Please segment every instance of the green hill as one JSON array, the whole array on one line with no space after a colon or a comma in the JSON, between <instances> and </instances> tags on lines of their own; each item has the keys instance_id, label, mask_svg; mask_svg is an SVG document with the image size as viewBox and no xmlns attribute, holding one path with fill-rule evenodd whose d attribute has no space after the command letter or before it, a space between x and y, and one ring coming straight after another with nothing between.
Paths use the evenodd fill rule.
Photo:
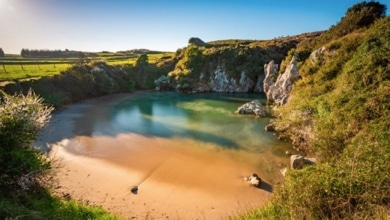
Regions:
<instances>
[{"instance_id":1,"label":"green hill","mask_svg":"<svg viewBox=\"0 0 390 220\"><path fill-rule=\"evenodd\" d=\"M323 48L315 57L310 57L300 62L299 69L302 78L294 86L288 103L275 111L277 117L274 121L279 136L294 143L296 148L301 150L303 154L315 155L319 161L317 165L298 170L288 170L284 184L277 188L269 205L254 211L242 218L247 219L387 219L390 215L390 56L390 17L384 17L386 7L376 2L363 2L350 8L338 24L307 44L299 44L295 51Z\"/></svg>"}]
</instances>

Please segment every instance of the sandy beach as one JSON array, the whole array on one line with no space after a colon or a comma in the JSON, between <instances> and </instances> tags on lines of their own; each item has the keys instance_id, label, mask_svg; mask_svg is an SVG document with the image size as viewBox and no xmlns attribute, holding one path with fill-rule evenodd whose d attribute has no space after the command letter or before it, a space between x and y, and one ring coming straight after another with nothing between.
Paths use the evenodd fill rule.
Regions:
<instances>
[{"instance_id":1,"label":"sandy beach","mask_svg":"<svg viewBox=\"0 0 390 220\"><path fill-rule=\"evenodd\" d=\"M266 203L272 192L271 185L280 180L270 178L266 173L260 173L254 170L260 164L251 162L245 163L244 159L252 156L248 153L238 153L231 150L223 150L211 147L203 148L197 148L189 147L191 140L176 138L150 137L131 133L114 135L100 134L95 131L90 124L114 103L130 94L92 100L71 106L54 114L52 121L41 134L36 146L51 148L50 156L55 159L55 170L57 182L56 193L61 196L65 196L93 205L100 206L122 218L147 219L225 219ZM251 175L255 171L264 181L259 189L251 186L242 177ZM136 194L129 190L134 186L139 186Z\"/></svg>"}]
</instances>

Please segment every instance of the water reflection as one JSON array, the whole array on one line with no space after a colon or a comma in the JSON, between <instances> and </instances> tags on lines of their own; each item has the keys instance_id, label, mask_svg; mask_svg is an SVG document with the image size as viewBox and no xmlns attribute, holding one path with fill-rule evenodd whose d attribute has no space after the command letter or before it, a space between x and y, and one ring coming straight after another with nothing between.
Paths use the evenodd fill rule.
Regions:
<instances>
[{"instance_id":1,"label":"water reflection","mask_svg":"<svg viewBox=\"0 0 390 220\"><path fill-rule=\"evenodd\" d=\"M264 131L265 124L268 123L268 119L255 118L254 116L243 116L234 114L234 111L241 105L254 99L259 99L265 103L264 97L253 94L193 94L163 93L151 93L138 96L132 97L116 104L113 108L111 114L111 125L113 129L119 132L127 132L140 134L146 136L156 136L168 138L173 137L189 138L197 141L200 143L210 143L223 148L242 149L259 152L275 144L275 137L270 133Z\"/></svg>"}]
</instances>

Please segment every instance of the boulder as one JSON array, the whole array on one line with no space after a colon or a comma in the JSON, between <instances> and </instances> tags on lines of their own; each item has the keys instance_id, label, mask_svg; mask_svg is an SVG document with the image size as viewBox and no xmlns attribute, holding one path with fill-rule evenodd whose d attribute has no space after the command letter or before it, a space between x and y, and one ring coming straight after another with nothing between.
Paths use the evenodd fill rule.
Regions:
<instances>
[{"instance_id":1,"label":"boulder","mask_svg":"<svg viewBox=\"0 0 390 220\"><path fill-rule=\"evenodd\" d=\"M265 109L261 103L257 100L253 100L253 101L246 103L238 108L236 112L234 113L241 114L253 114L257 116L264 117L266 117L266 113Z\"/></svg>"},{"instance_id":2,"label":"boulder","mask_svg":"<svg viewBox=\"0 0 390 220\"><path fill-rule=\"evenodd\" d=\"M316 158L306 158L300 155L291 155L290 160L290 165L292 169L302 169L304 165L314 165L316 162Z\"/></svg>"},{"instance_id":3,"label":"boulder","mask_svg":"<svg viewBox=\"0 0 390 220\"><path fill-rule=\"evenodd\" d=\"M304 157L300 155L291 155L290 158L290 167L293 169L302 169L304 164Z\"/></svg>"},{"instance_id":4,"label":"boulder","mask_svg":"<svg viewBox=\"0 0 390 220\"><path fill-rule=\"evenodd\" d=\"M253 174L252 175L248 177L244 177L244 180L249 181L250 181L251 185L256 187L260 187L262 181L260 177L255 173Z\"/></svg>"},{"instance_id":5,"label":"boulder","mask_svg":"<svg viewBox=\"0 0 390 220\"><path fill-rule=\"evenodd\" d=\"M273 132L275 131L275 127L274 124L271 123L271 124L266 125L265 128L266 131Z\"/></svg>"}]
</instances>

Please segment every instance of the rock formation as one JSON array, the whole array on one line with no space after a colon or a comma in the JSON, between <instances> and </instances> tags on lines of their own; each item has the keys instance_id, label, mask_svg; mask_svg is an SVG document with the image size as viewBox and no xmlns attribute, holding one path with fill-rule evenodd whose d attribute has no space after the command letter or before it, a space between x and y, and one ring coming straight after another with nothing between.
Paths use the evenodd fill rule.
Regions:
<instances>
[{"instance_id":1,"label":"rock formation","mask_svg":"<svg viewBox=\"0 0 390 220\"><path fill-rule=\"evenodd\" d=\"M319 57L323 55L325 51L326 48L324 47L322 47L318 49L313 51L310 55L310 60L312 64L314 64L318 61Z\"/></svg>"},{"instance_id":2,"label":"rock formation","mask_svg":"<svg viewBox=\"0 0 390 220\"><path fill-rule=\"evenodd\" d=\"M210 79L209 86L211 87L211 91L216 92L227 92L231 93L240 92L249 92L249 90L253 87L254 83L246 74L245 71L242 71L241 74L238 84L237 82L233 77L229 77L228 75L222 68L218 67L214 72L213 76Z\"/></svg>"},{"instance_id":3,"label":"rock formation","mask_svg":"<svg viewBox=\"0 0 390 220\"><path fill-rule=\"evenodd\" d=\"M264 65L264 73L265 77L263 81L263 90L266 94L269 90L270 86L271 86L274 84L277 77L278 69L278 65L273 63L275 62L272 59L269 63Z\"/></svg>"},{"instance_id":4,"label":"rock formation","mask_svg":"<svg viewBox=\"0 0 390 220\"><path fill-rule=\"evenodd\" d=\"M255 173L253 174L252 175L248 177L244 177L245 182L246 181L250 181L251 185L256 187L260 187L262 181L260 177Z\"/></svg>"},{"instance_id":5,"label":"rock formation","mask_svg":"<svg viewBox=\"0 0 390 220\"><path fill-rule=\"evenodd\" d=\"M261 103L257 100L253 100L253 101L246 103L238 108L236 112L234 113L241 114L254 114L257 115L255 116L266 117L266 113L265 109Z\"/></svg>"},{"instance_id":6,"label":"rock formation","mask_svg":"<svg viewBox=\"0 0 390 220\"><path fill-rule=\"evenodd\" d=\"M154 79L154 84L156 85L155 89L156 91L165 90L169 89L171 86L170 78L168 76L162 75L162 76L155 80Z\"/></svg>"},{"instance_id":7,"label":"rock formation","mask_svg":"<svg viewBox=\"0 0 390 220\"><path fill-rule=\"evenodd\" d=\"M293 169L302 169L304 165L312 165L316 163L316 158L306 158L300 155L291 155L290 160L290 167Z\"/></svg>"},{"instance_id":8,"label":"rock formation","mask_svg":"<svg viewBox=\"0 0 390 220\"><path fill-rule=\"evenodd\" d=\"M300 77L297 66L297 59L294 55L293 58L286 68L284 73L276 77L275 65L272 60L268 65L265 65L265 72L266 78L265 76L263 87L266 94L268 100L272 101L278 106L284 105L287 101L291 92L293 83Z\"/></svg>"}]
</instances>

